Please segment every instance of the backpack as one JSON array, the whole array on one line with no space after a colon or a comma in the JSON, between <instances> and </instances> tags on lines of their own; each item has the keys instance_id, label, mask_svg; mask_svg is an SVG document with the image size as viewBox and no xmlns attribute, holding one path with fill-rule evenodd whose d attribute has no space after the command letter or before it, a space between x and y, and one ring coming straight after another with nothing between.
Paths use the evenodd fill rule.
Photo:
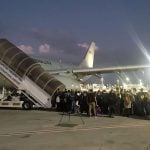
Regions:
<instances>
[{"instance_id":1,"label":"backpack","mask_svg":"<svg viewBox=\"0 0 150 150\"><path fill-rule=\"evenodd\" d=\"M70 102L71 101L75 101L75 95L74 94L70 94L69 97Z\"/></svg>"},{"instance_id":2,"label":"backpack","mask_svg":"<svg viewBox=\"0 0 150 150\"><path fill-rule=\"evenodd\" d=\"M131 101L130 96L129 95L125 95L124 99L124 103L125 105L129 105Z\"/></svg>"},{"instance_id":3,"label":"backpack","mask_svg":"<svg viewBox=\"0 0 150 150\"><path fill-rule=\"evenodd\" d=\"M88 102L89 102L92 103L90 102L95 102L95 100L94 93L89 93L88 96Z\"/></svg>"}]
</instances>

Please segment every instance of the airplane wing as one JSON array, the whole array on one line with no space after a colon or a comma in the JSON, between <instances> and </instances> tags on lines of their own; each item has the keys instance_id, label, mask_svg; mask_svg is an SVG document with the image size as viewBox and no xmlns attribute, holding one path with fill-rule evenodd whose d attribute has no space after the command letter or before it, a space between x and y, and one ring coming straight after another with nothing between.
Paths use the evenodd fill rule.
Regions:
<instances>
[{"instance_id":1,"label":"airplane wing","mask_svg":"<svg viewBox=\"0 0 150 150\"><path fill-rule=\"evenodd\" d=\"M51 67L51 63L46 62L38 59L36 59L39 64L41 64L45 69L46 70L52 75L67 73L67 74L71 73L77 76L81 76L92 75L108 73L118 73L132 71L137 71L141 69L143 69L150 68L150 64L146 65L138 65L130 66L132 65L128 66L119 66L107 67L101 68L103 67L93 68L85 68L75 67L77 68L72 67L68 68L69 67L64 68L64 67L57 69L56 68L58 67L55 67L54 71Z\"/></svg>"},{"instance_id":2,"label":"airplane wing","mask_svg":"<svg viewBox=\"0 0 150 150\"><path fill-rule=\"evenodd\" d=\"M92 75L99 74L110 73L114 73L118 72L118 73L129 71L136 71L142 69L150 68L150 65L140 65L136 66L121 66L113 67L99 68L95 68L79 69L74 69L73 68L72 73L76 75L80 74L78 75L84 75L82 76L87 75Z\"/></svg>"},{"instance_id":3,"label":"airplane wing","mask_svg":"<svg viewBox=\"0 0 150 150\"><path fill-rule=\"evenodd\" d=\"M83 76L90 75L102 74L107 73L118 73L131 71L135 71L142 70L148 68L150 68L150 65L139 65L135 66L117 66L113 67L99 68L85 68L87 69L80 68L68 69L64 69L48 70L50 69L46 70L51 74L53 75L57 74L66 73L71 73L78 76L79 75Z\"/></svg>"}]
</instances>

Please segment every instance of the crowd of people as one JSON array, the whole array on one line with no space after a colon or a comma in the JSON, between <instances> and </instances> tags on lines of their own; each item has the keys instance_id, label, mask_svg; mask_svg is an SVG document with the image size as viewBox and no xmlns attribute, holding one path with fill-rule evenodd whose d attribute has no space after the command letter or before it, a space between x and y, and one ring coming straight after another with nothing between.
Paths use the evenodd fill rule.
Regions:
<instances>
[{"instance_id":1,"label":"crowd of people","mask_svg":"<svg viewBox=\"0 0 150 150\"><path fill-rule=\"evenodd\" d=\"M145 92L142 88L138 92L135 88L131 90L127 90L118 88L115 89L112 89L109 91L104 90L95 92L91 89L88 91L78 91L68 90L62 91L58 90L56 93L52 102L52 106L58 111L64 112L75 113L86 113L89 117L93 116L97 117L96 116L100 114L105 114L109 116L110 117L114 117L114 115L120 115L128 117L132 115L141 116L147 117L145 118L150 119L150 91Z\"/></svg>"}]
</instances>

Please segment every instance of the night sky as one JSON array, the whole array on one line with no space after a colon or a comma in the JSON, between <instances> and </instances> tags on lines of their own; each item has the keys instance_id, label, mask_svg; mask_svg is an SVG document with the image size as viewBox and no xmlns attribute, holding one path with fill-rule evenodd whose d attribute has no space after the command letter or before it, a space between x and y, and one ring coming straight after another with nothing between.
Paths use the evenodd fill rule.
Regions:
<instances>
[{"instance_id":1,"label":"night sky","mask_svg":"<svg viewBox=\"0 0 150 150\"><path fill-rule=\"evenodd\" d=\"M130 65L145 64L149 63L150 59L149 53L150 53L150 0L10 0L0 0L0 38L6 38L15 44L30 55L40 56L54 60L61 60L63 62L78 65L82 59L87 48L92 41L96 42L97 47L95 59L95 66L99 66Z\"/></svg>"}]
</instances>

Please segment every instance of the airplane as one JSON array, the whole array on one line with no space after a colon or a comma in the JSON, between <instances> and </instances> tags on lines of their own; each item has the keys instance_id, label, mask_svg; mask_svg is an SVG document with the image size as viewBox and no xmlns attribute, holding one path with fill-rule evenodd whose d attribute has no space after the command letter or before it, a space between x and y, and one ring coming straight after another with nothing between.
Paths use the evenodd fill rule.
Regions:
<instances>
[{"instance_id":1,"label":"airplane","mask_svg":"<svg viewBox=\"0 0 150 150\"><path fill-rule=\"evenodd\" d=\"M136 71L142 69L150 68L150 64L146 65L127 66L118 66L102 68L93 68L94 60L94 56L96 48L96 46L95 42L92 42L90 45L84 58L78 67L68 67L62 64L56 64L52 62L49 63L47 62L36 60L39 61L40 65L58 80L62 82L66 87L68 89L80 89L80 85L82 84L93 75L99 77L101 77L102 74L107 73L120 73L130 71Z\"/></svg>"}]
</instances>

